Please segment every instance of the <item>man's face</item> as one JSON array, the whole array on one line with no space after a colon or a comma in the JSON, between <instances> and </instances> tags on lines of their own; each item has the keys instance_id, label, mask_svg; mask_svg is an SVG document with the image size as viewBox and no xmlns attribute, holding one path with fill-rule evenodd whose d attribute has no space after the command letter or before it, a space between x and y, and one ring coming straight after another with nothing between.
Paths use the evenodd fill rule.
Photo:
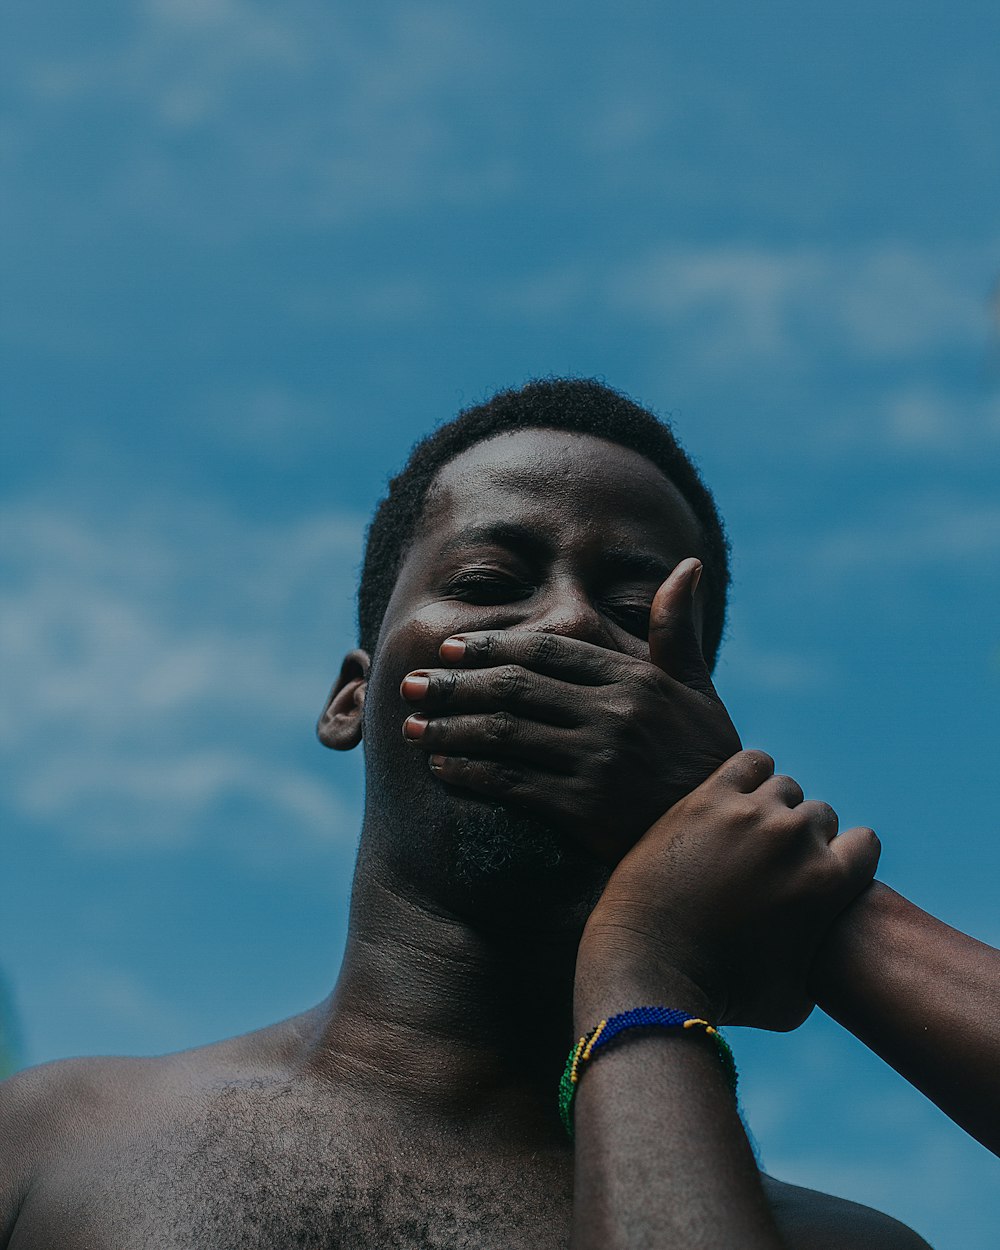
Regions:
<instances>
[{"instance_id":1,"label":"man's face","mask_svg":"<svg viewBox=\"0 0 1000 1250\"><path fill-rule=\"evenodd\" d=\"M471 796L438 781L428 767L428 756L403 742L402 723L412 710L400 695L400 682L412 670L443 668L437 649L449 635L479 631L549 631L642 659L648 657L646 630L649 606L658 587L681 559L705 552L699 525L681 495L652 463L639 454L596 437L541 429L500 435L472 447L442 468L429 492L424 513L389 602L372 666L364 712L369 804L380 812L379 824L397 827L399 847L410 873L453 876L470 883L494 877L524 880L567 874L567 861L593 876L561 832L547 829L529 816Z\"/></svg>"}]
</instances>

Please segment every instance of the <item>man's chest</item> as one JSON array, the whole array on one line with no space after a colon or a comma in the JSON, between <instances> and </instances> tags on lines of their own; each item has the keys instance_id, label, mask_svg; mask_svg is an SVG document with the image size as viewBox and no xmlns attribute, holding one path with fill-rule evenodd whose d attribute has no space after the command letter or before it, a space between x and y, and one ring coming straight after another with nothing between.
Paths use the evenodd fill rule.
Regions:
<instances>
[{"instance_id":1,"label":"man's chest","mask_svg":"<svg viewBox=\"0 0 1000 1250\"><path fill-rule=\"evenodd\" d=\"M461 1143L372 1131L370 1126L305 1121L267 1125L230 1122L223 1131L185 1133L148 1140L43 1181L33 1194L10 1250L49 1250L56 1243L66 1250L223 1250L328 1250L397 1247L401 1250L555 1248L568 1244L573 1179L569 1160L502 1160L461 1150Z\"/></svg>"}]
</instances>

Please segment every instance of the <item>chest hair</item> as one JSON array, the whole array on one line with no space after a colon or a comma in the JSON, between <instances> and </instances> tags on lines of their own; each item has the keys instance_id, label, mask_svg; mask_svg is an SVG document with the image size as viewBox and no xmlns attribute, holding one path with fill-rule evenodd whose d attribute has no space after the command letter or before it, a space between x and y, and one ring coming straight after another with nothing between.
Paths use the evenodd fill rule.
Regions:
<instances>
[{"instance_id":1,"label":"chest hair","mask_svg":"<svg viewBox=\"0 0 1000 1250\"><path fill-rule=\"evenodd\" d=\"M567 1244L573 1184L568 1159L526 1158L498 1161L495 1155L470 1152L460 1133L432 1133L400 1125L345 1103L317 1111L286 1086L244 1086L221 1091L197 1117L174 1125L150 1142L135 1185L135 1220L154 1218L144 1244L179 1250L279 1250L284 1247L320 1250L479 1248L558 1247Z\"/></svg>"}]
</instances>

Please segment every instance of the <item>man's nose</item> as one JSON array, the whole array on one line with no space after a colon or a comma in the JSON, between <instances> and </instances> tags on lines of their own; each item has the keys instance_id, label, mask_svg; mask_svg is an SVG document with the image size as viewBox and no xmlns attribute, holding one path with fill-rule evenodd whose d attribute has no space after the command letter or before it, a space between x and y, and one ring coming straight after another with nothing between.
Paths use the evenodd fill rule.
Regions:
<instances>
[{"instance_id":1,"label":"man's nose","mask_svg":"<svg viewBox=\"0 0 1000 1250\"><path fill-rule=\"evenodd\" d=\"M526 623L525 627L543 632L550 632L607 647L609 639L606 620L595 607L583 587L576 583L565 580L553 585L539 598L537 610Z\"/></svg>"}]
</instances>

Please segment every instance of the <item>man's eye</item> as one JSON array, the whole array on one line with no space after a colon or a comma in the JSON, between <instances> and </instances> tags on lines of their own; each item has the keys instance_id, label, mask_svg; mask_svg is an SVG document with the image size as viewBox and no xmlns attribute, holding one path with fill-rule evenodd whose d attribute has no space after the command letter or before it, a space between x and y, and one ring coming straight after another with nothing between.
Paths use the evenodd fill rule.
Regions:
<instances>
[{"instance_id":1,"label":"man's eye","mask_svg":"<svg viewBox=\"0 0 1000 1250\"><path fill-rule=\"evenodd\" d=\"M532 593L533 587L513 577L494 572L483 571L461 574L449 582L447 590L450 595L467 602L485 605L504 603L525 598Z\"/></svg>"},{"instance_id":2,"label":"man's eye","mask_svg":"<svg viewBox=\"0 0 1000 1250\"><path fill-rule=\"evenodd\" d=\"M640 603L610 602L605 604L605 612L628 632L643 639L648 638L651 605Z\"/></svg>"}]
</instances>

